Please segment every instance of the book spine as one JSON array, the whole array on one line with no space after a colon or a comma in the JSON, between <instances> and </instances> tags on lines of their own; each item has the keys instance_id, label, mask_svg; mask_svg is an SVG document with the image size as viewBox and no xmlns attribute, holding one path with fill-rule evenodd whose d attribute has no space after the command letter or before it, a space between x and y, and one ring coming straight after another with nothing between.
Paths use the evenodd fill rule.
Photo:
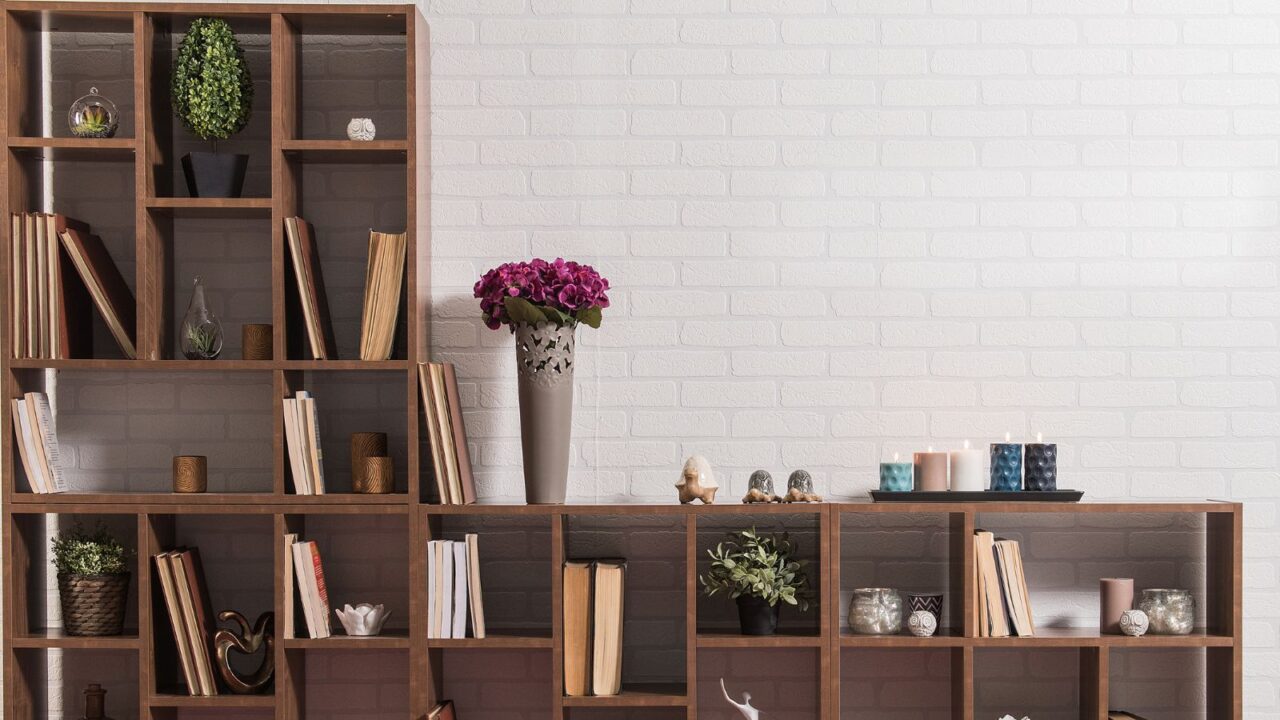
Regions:
<instances>
[{"instance_id":1,"label":"book spine","mask_svg":"<svg viewBox=\"0 0 1280 720\"><path fill-rule=\"evenodd\" d=\"M40 433L40 438L48 464L51 492L60 493L65 492L67 488L63 473L59 445L52 414L46 394L36 393L34 397L36 412L36 418Z\"/></svg>"},{"instance_id":2,"label":"book spine","mask_svg":"<svg viewBox=\"0 0 1280 720\"><path fill-rule=\"evenodd\" d=\"M317 613L322 619L321 626L323 630L323 637L329 637L331 633L331 626L329 617L330 605L322 562L318 547L314 541L308 542L319 602Z\"/></svg>"}]
</instances>

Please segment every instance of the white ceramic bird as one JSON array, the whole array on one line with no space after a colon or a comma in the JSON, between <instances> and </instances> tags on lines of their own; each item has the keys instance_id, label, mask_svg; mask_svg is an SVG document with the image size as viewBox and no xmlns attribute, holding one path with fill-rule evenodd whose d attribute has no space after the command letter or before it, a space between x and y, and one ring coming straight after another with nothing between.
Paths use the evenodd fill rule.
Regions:
<instances>
[{"instance_id":1,"label":"white ceramic bird","mask_svg":"<svg viewBox=\"0 0 1280 720\"><path fill-rule=\"evenodd\" d=\"M748 720L759 720L760 716L760 711L750 705L751 697L749 692L743 692L743 702L740 703L735 701L728 695L723 678L721 678L720 682L724 696L729 703L737 708L740 713Z\"/></svg>"}]
</instances>

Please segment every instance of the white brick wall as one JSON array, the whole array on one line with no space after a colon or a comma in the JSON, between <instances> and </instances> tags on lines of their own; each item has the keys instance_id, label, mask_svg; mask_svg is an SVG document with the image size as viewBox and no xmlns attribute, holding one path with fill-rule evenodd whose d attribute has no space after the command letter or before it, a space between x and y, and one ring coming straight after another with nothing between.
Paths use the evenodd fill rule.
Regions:
<instances>
[{"instance_id":1,"label":"white brick wall","mask_svg":"<svg viewBox=\"0 0 1280 720\"><path fill-rule=\"evenodd\" d=\"M709 455L736 497L756 466L781 475L803 465L829 495L856 496L875 485L875 463L887 454L1040 431L1060 443L1063 482L1101 498L1231 497L1247 501L1246 716L1280 719L1278 565L1269 549L1280 493L1277 397L1277 162L1280 157L1280 10L1267 3L1220 0L701 0L697 2L511 0L427 3L434 35L433 146L436 168L434 271L436 356L457 363L469 396L485 398L470 414L483 494L505 497L520 489L510 339L479 326L469 287L480 273L504 260L560 254L597 265L616 285L603 331L582 330L572 492L585 501L668 500L680 459L693 451ZM1095 538L1115 564L1043 557L1040 602L1052 616L1083 621L1094 613L1090 588L1099 571L1158 577L1197 558L1195 551L1153 561L1139 532L1068 526L1067 538ZM889 718L945 704L945 657L905 656L881 676L845 672L847 706ZM1016 687L1033 683L1049 702L1073 692L1074 666L1046 653L1025 657L983 654L982 718L1027 695ZM1188 659L1129 652L1115 659L1120 700L1174 716L1196 699L1176 695L1155 669L1178 672ZM921 705L893 705L906 687ZM765 683L757 697L782 697Z\"/></svg>"}]
</instances>

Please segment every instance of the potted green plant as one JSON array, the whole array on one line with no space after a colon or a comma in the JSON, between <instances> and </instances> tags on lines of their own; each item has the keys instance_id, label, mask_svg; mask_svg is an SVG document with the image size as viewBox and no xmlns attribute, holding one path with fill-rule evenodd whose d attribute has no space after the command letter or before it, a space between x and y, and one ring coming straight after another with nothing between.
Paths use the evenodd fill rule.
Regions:
<instances>
[{"instance_id":1,"label":"potted green plant","mask_svg":"<svg viewBox=\"0 0 1280 720\"><path fill-rule=\"evenodd\" d=\"M193 20L179 46L172 74L171 98L175 114L191 132L202 140L210 141L212 152L193 152L183 156L182 163L189 192L192 197L240 197L249 155L217 153L217 141L226 139L243 129L249 120L253 98L253 85L243 51L229 24L224 19L201 17Z\"/></svg>"},{"instance_id":2,"label":"potted green plant","mask_svg":"<svg viewBox=\"0 0 1280 720\"><path fill-rule=\"evenodd\" d=\"M71 530L57 535L52 541L53 559L57 574L64 630L68 636L108 636L122 634L130 577L126 561L132 553L100 526L90 533L77 523Z\"/></svg>"},{"instance_id":3,"label":"potted green plant","mask_svg":"<svg viewBox=\"0 0 1280 720\"><path fill-rule=\"evenodd\" d=\"M796 547L787 534L760 534L753 528L729 534L725 540L708 552L711 562L709 572L698 577L705 595L712 597L722 593L737 601L741 631L745 635L772 635L776 630L783 603L807 611L810 590L805 568L808 562L794 559Z\"/></svg>"}]
</instances>

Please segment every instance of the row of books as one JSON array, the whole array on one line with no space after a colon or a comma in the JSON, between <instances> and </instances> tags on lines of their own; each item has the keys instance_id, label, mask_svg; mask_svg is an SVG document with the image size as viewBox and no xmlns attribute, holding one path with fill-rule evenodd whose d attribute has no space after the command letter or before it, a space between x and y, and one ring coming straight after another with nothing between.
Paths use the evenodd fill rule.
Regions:
<instances>
[{"instance_id":1,"label":"row of books","mask_svg":"<svg viewBox=\"0 0 1280 720\"><path fill-rule=\"evenodd\" d=\"M67 489L62 471L59 445L48 398L43 392L27 392L20 398L11 399L11 407L14 432L17 440L18 452L30 488L33 493L52 493L63 492Z\"/></svg>"},{"instance_id":2,"label":"row of books","mask_svg":"<svg viewBox=\"0 0 1280 720\"><path fill-rule=\"evenodd\" d=\"M286 445L295 492L299 495L325 495L322 445L320 439L316 401L309 391L296 391L294 398L283 398L283 411L285 427Z\"/></svg>"},{"instance_id":3,"label":"row of books","mask_svg":"<svg viewBox=\"0 0 1280 720\"><path fill-rule=\"evenodd\" d=\"M295 580L309 638L315 639L329 638L332 634L329 598L319 549L315 541L300 541L296 533L290 533L283 536L284 548L286 596L284 625L286 637L292 637L295 629L293 590Z\"/></svg>"},{"instance_id":4,"label":"row of books","mask_svg":"<svg viewBox=\"0 0 1280 720\"><path fill-rule=\"evenodd\" d=\"M437 491L441 504L469 504L475 502L476 494L454 367L448 363L424 363L418 365L419 383L427 425L432 465Z\"/></svg>"},{"instance_id":5,"label":"row of books","mask_svg":"<svg viewBox=\"0 0 1280 720\"><path fill-rule=\"evenodd\" d=\"M471 638L486 638L484 610L480 579L477 534L467 533L463 541L441 540L429 541L427 546L428 610L428 638L467 638L468 617L470 618Z\"/></svg>"},{"instance_id":6,"label":"row of books","mask_svg":"<svg viewBox=\"0 0 1280 720\"><path fill-rule=\"evenodd\" d=\"M11 213L11 263L10 305L12 317L10 343L14 357L61 359L92 356L92 331L89 323L91 302L96 307L126 358L136 359L136 304L133 294L98 236L92 234L87 225L62 214Z\"/></svg>"},{"instance_id":7,"label":"row of books","mask_svg":"<svg viewBox=\"0 0 1280 720\"><path fill-rule=\"evenodd\" d=\"M564 687L567 696L600 696L617 695L621 689L624 584L626 561L620 559L568 560L563 568Z\"/></svg>"},{"instance_id":8,"label":"row of books","mask_svg":"<svg viewBox=\"0 0 1280 720\"><path fill-rule=\"evenodd\" d=\"M189 696L209 696L218 694L212 650L212 636L216 629L198 548L180 548L153 556L173 634L176 642L182 672Z\"/></svg>"},{"instance_id":9,"label":"row of books","mask_svg":"<svg viewBox=\"0 0 1280 720\"><path fill-rule=\"evenodd\" d=\"M1034 636L1034 624L1018 541L997 538L989 531L975 530L974 537L975 562L974 566L978 613L978 637Z\"/></svg>"},{"instance_id":10,"label":"row of books","mask_svg":"<svg viewBox=\"0 0 1280 720\"><path fill-rule=\"evenodd\" d=\"M359 352L361 360L385 360L391 357L405 274L407 238L405 233L385 233L370 230ZM323 280L317 239L312 225L300 217L285 218L285 235L298 292L308 345L313 358L318 360L337 359L336 345Z\"/></svg>"}]
</instances>

